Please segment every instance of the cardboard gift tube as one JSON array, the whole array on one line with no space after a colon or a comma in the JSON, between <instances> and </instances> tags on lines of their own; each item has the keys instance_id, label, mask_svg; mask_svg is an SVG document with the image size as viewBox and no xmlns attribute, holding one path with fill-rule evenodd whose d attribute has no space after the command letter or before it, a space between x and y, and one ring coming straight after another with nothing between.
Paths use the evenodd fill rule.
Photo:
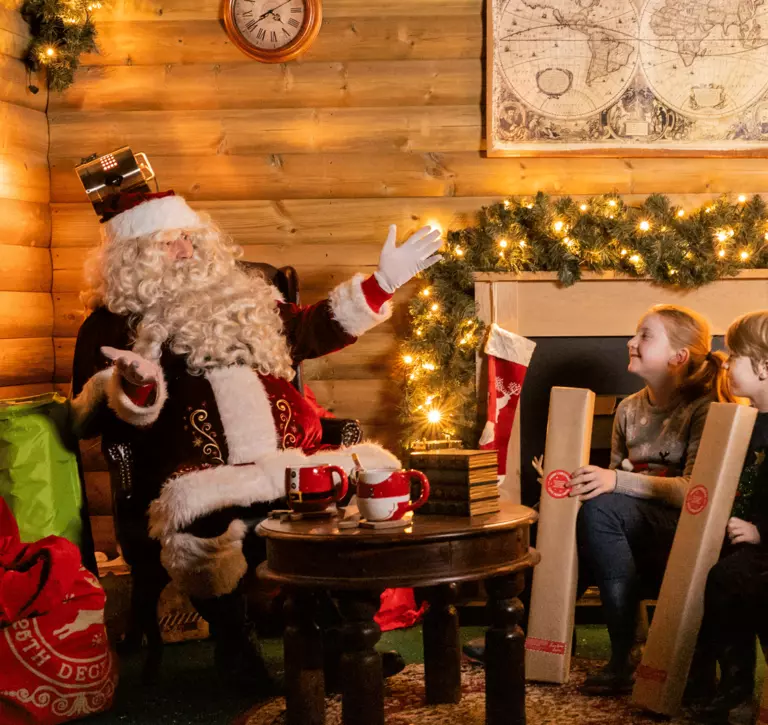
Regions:
<instances>
[{"instance_id":1,"label":"cardboard gift tube","mask_svg":"<svg viewBox=\"0 0 768 725\"><path fill-rule=\"evenodd\" d=\"M578 570L576 540L576 520L580 504L577 498L571 498L563 484L570 480L572 472L589 462L595 395L589 389L553 387L551 391L544 460L544 480L542 486L537 542L537 549L541 554L541 563L534 569L525 661L527 679L558 683L568 682Z\"/></svg>"},{"instance_id":2,"label":"cardboard gift tube","mask_svg":"<svg viewBox=\"0 0 768 725\"><path fill-rule=\"evenodd\" d=\"M718 560L737 487L757 413L756 409L730 403L713 403L709 409L696 459L662 583L656 608L641 664L637 669L631 702L657 713L674 716L680 706L703 614L703 599L708 572Z\"/></svg>"}]
</instances>

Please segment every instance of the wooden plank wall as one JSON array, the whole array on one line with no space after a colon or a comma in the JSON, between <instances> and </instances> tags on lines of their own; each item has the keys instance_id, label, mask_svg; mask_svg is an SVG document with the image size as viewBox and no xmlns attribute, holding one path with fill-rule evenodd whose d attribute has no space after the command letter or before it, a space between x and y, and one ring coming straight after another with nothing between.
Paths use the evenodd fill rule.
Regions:
<instances>
[{"instance_id":1,"label":"wooden plank wall","mask_svg":"<svg viewBox=\"0 0 768 725\"><path fill-rule=\"evenodd\" d=\"M508 194L532 194L538 190L570 194L675 192L694 204L712 193L768 191L764 159L545 158L493 159L484 158L483 0L388 0L383 4L359 0L324 0L324 26L313 48L297 62L272 67L247 59L228 41L220 21L220 0L117 0L97 16L102 53L86 58L74 84L65 94L53 94L49 108L54 312L55 380L62 384L69 379L74 339L81 318L77 299L82 261L98 238L98 225L72 169L82 156L127 145L148 154L163 187L173 188L198 208L207 209L244 248L247 259L297 267L305 301L315 301L354 271L373 271L389 222L397 223L403 234L431 220L446 226L463 226L480 206ZM405 291L394 320L366 336L353 348L307 366L306 374L320 401L339 416L360 417L368 433L390 445L397 444L396 407L400 391L388 368L396 353L394 330L405 323ZM108 514L108 495L93 492Z\"/></svg>"},{"instance_id":2,"label":"wooden plank wall","mask_svg":"<svg viewBox=\"0 0 768 725\"><path fill-rule=\"evenodd\" d=\"M18 12L16 0L0 0L0 399L51 390L54 367L53 343L52 269L50 249L50 187L47 155L49 135L46 114L47 92L42 78L29 77L20 59L28 42L28 27ZM36 95L28 90L29 83L34 83L41 89Z\"/></svg>"}]
</instances>

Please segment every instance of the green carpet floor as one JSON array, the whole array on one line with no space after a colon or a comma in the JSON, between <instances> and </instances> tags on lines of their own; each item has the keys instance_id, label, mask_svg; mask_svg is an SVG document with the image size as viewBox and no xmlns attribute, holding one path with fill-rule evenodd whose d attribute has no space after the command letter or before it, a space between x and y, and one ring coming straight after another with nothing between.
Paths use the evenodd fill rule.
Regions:
<instances>
[{"instance_id":1,"label":"green carpet floor","mask_svg":"<svg viewBox=\"0 0 768 725\"><path fill-rule=\"evenodd\" d=\"M89 725L230 725L236 716L244 712L253 704L250 698L233 696L222 691L212 666L212 646L209 641L165 646L161 681L153 687L143 686L140 680L141 658L128 658L121 663L121 678L114 707L111 712L88 719ZM406 630L398 630L383 634L379 648L399 650L408 664L423 662L421 627L417 626ZM577 656L592 659L604 659L609 651L606 629L599 625L579 625L577 629ZM282 641L278 639L263 640L264 653L271 670L276 672L282 669ZM484 629L480 627L463 627L461 631L462 641L466 642L483 634ZM758 682L762 683L766 668L760 657L757 676Z\"/></svg>"}]
</instances>

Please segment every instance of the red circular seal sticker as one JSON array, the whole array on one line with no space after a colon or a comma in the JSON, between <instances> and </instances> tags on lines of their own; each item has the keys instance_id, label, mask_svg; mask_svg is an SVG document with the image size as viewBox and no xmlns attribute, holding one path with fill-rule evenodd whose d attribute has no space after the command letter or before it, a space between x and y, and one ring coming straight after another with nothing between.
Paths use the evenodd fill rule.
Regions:
<instances>
[{"instance_id":1,"label":"red circular seal sticker","mask_svg":"<svg viewBox=\"0 0 768 725\"><path fill-rule=\"evenodd\" d=\"M693 515L696 515L702 512L706 507L708 503L708 491L703 485L693 486L687 494L685 502L685 508L687 512Z\"/></svg>"},{"instance_id":2,"label":"red circular seal sticker","mask_svg":"<svg viewBox=\"0 0 768 725\"><path fill-rule=\"evenodd\" d=\"M567 497L569 493L569 488L564 485L569 482L571 478L570 474L563 470L558 470L551 471L546 479L545 487L550 496L554 498L559 499Z\"/></svg>"}]
</instances>

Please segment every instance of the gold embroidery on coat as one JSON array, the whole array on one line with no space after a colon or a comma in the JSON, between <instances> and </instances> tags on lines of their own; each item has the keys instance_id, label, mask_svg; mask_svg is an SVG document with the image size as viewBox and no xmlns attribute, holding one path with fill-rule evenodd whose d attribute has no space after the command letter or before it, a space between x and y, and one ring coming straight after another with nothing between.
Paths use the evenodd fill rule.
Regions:
<instances>
[{"instance_id":1,"label":"gold embroidery on coat","mask_svg":"<svg viewBox=\"0 0 768 725\"><path fill-rule=\"evenodd\" d=\"M296 443L296 436L292 433L288 432L288 428L292 418L292 410L290 405L287 400L281 399L276 402L276 407L280 413L279 419L282 425L282 439L281 443L283 448L291 447L291 445Z\"/></svg>"},{"instance_id":2,"label":"gold embroidery on coat","mask_svg":"<svg viewBox=\"0 0 768 725\"><path fill-rule=\"evenodd\" d=\"M224 464L221 454L221 450L215 439L215 434L211 434L212 424L206 421L208 417L208 412L202 409L198 409L191 414L189 419L192 427L208 441L203 447L203 455L210 456L213 461Z\"/></svg>"}]
</instances>

